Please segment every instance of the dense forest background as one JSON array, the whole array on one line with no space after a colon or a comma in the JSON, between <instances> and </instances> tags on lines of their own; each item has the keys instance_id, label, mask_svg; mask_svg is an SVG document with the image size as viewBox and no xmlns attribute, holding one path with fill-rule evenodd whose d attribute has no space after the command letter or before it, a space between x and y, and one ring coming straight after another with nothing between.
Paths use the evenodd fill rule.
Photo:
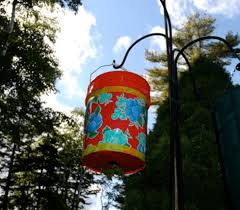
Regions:
<instances>
[{"instance_id":1,"label":"dense forest background","mask_svg":"<svg viewBox=\"0 0 240 210\"><path fill-rule=\"evenodd\" d=\"M4 0L0 0L0 150L0 208L4 210L11 209L63 210L68 209L77 210L88 204L88 197L101 192L101 199L102 209L109 209L112 205L119 209L132 210L165 210L169 208L169 112L167 58L165 53L159 53L155 51L146 50L146 60L160 65L148 70L148 78L156 97L152 98L153 103L157 108L157 118L153 129L149 133L147 142L146 167L143 171L131 176L123 177L109 174L97 176L82 166L80 159L84 134L83 129L83 120L84 110L77 108L67 115L45 107L40 95L56 90L56 80L60 78L62 73L51 46L55 41L55 36L58 29L57 23L52 19L43 16L36 7L52 7L56 4L71 8L74 12L81 5L80 1L71 0L65 1L50 1L14 0L10 2ZM183 60L179 60L180 114L180 128L184 184L184 198L186 210L226 210L228 205L224 190L222 174L212 115L215 99L227 89L233 86L230 75L225 69L230 63L232 56L229 51L223 43L206 41L198 43L185 52L192 66L192 74L188 71ZM190 41L201 36L214 34L214 19L207 15L196 13L188 18L187 22L173 35L174 46L180 48ZM225 37L233 47L238 46L240 42L239 35L229 32ZM194 78L197 89L193 89L192 78Z\"/></svg>"}]
</instances>

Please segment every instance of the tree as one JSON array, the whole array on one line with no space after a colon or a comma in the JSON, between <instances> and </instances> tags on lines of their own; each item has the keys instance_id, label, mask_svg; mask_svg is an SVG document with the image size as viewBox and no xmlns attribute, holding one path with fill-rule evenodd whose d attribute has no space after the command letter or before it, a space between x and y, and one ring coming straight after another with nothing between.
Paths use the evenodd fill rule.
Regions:
<instances>
[{"instance_id":1,"label":"tree","mask_svg":"<svg viewBox=\"0 0 240 210\"><path fill-rule=\"evenodd\" d=\"M88 195L97 193L98 192L90 187L94 183L92 174L91 174L81 165L80 158L82 150L83 140L83 124L82 126L83 117L78 115L83 111L75 109L71 118L67 117L60 113L56 113L49 109L45 109L41 111L41 115L44 115L45 123L42 119L40 122L40 127L36 126L32 133L31 137L24 136L29 139L28 143L25 139L25 146L22 145L15 158L15 162L12 173L13 178L11 184L11 193L9 196L10 209L18 208L21 209L74 209L81 209L83 205L87 205L86 199ZM31 135L29 131L27 135Z\"/></svg>"},{"instance_id":2,"label":"tree","mask_svg":"<svg viewBox=\"0 0 240 210\"><path fill-rule=\"evenodd\" d=\"M53 7L55 3L57 3L63 7L68 6L68 7L76 12L77 12L79 4L80 5L82 5L81 0L55 0L13 0L12 3L12 7L10 20L8 25L4 41L1 46L0 56L3 57L6 55L9 45L11 41L11 38L13 31L16 19L16 12L18 4L21 10L23 6L26 10L34 10L34 6L38 6L42 4L47 5ZM0 5L1 7L3 3L9 3L8 1L2 0L0 1Z\"/></svg>"},{"instance_id":3,"label":"tree","mask_svg":"<svg viewBox=\"0 0 240 210\"><path fill-rule=\"evenodd\" d=\"M40 95L47 90L53 90L55 89L54 85L55 81L60 75L60 71L57 67L57 63L54 59L52 50L50 48L44 41L44 34L40 31L36 30L32 25L24 25L20 27L16 24L12 37L14 41L8 48L8 53L5 58L0 60L0 71L1 75L0 84L0 105L1 135L4 140L5 145L8 150L5 154L5 161L9 163L5 188L5 193L3 201L3 209L7 209L8 197L12 175L12 171L14 163L15 155L21 145L26 134L31 131L33 122L39 120L39 113L41 110L42 105L40 101ZM1 15L1 23L2 23L0 31L0 43L4 43L4 29L7 24L7 18ZM9 162L7 156L11 157ZM12 148L10 153L9 148Z\"/></svg>"},{"instance_id":4,"label":"tree","mask_svg":"<svg viewBox=\"0 0 240 210\"><path fill-rule=\"evenodd\" d=\"M215 20L210 16L198 13L189 16L186 22L182 28L178 28L176 33L173 36L173 43L176 48L180 49L184 46L189 42L193 40L201 37L210 35L214 32L215 26L214 27ZM153 104L157 105L160 101L165 99L168 95L168 78L167 61L167 57L166 53L160 53L153 51L146 50L145 54L145 58L149 61L155 63L159 63L162 65L159 67L155 67L148 69L148 75L149 81L153 91L156 93L156 97L153 97ZM225 44L221 42L215 42L201 41L186 49L185 52L186 56L191 63L195 59L201 55L204 55L212 59L214 62L219 63L223 66L229 64L230 60L229 60L232 56L229 50ZM240 38L238 34L234 35L231 31L225 37L232 47L237 46L240 42ZM181 72L185 71L185 68L179 68L179 77ZM179 64L185 65L185 61L180 60Z\"/></svg>"},{"instance_id":5,"label":"tree","mask_svg":"<svg viewBox=\"0 0 240 210\"><path fill-rule=\"evenodd\" d=\"M12 43L8 47L8 52L4 58L5 59L0 59L0 70L1 74L0 85L0 113L1 127L0 125L1 136L4 141L2 149L4 152L4 159L1 172L4 172L8 175L2 179L4 193L2 205L3 209L7 209L9 193L11 190L12 182L14 173L15 157L32 137L33 130L37 128L32 125L38 126L39 121L43 121L44 115L41 115L42 111L42 104L40 100L40 95L46 91L51 90L55 90L54 84L56 79L60 77L60 71L54 58L51 48L43 41L46 34L43 29L41 30L35 28L33 24L23 24L15 23L15 27L11 34ZM1 46L4 45L6 32L5 31L9 22L4 14L0 18L2 23L0 27L0 40ZM47 30L53 30L50 26Z\"/></svg>"}]
</instances>

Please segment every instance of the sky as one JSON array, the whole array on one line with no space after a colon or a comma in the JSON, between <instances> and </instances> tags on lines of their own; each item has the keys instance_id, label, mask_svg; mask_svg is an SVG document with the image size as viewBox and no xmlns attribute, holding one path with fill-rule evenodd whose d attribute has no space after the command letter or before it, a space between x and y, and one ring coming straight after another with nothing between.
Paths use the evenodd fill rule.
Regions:
<instances>
[{"instance_id":1,"label":"sky","mask_svg":"<svg viewBox=\"0 0 240 210\"><path fill-rule=\"evenodd\" d=\"M57 94L51 93L42 97L46 105L58 110L67 112L75 107L80 107L85 108L85 103L86 91L90 81L90 74L101 65L111 64L114 58L118 64L121 62L126 50L130 44L140 37L151 32L164 32L163 13L162 7L157 0L117 0L103 0L99 1L93 0L83 0L83 6L80 7L77 14L67 9L63 10L59 9L55 15L58 19L60 31L57 34L57 38L54 49L63 73L62 79L57 81L56 86L58 90ZM216 18L216 30L214 34L223 37L229 30L235 33L239 32L240 4L240 0L166 0L168 9L173 25L180 28L188 15L192 14L196 11L205 12ZM147 40L143 41L136 46L130 53L124 67L128 70L141 75L146 74L146 69L153 65L144 60L144 55L145 49L156 49L160 51L165 50L165 41L161 38L150 38ZM155 122L154 108L150 108L148 126L150 130ZM99 70L93 77L94 78L104 72L114 70L110 67L106 67ZM234 76L234 83L240 82L240 73L236 72ZM95 204L87 208L97 210ZM234 67L232 64L228 69L232 71ZM95 201L99 203L97 199Z\"/></svg>"}]
</instances>

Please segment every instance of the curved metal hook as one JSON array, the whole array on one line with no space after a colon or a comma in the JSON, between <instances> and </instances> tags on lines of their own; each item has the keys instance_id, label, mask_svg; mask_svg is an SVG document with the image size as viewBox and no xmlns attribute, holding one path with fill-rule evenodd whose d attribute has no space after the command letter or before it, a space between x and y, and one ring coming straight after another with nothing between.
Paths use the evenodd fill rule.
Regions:
<instances>
[{"instance_id":1,"label":"curved metal hook","mask_svg":"<svg viewBox=\"0 0 240 210\"><path fill-rule=\"evenodd\" d=\"M121 63L122 64L116 65L116 63L114 59L113 61L113 68L117 69L122 67L124 64L131 49L139 42L146 38L153 36L162 36L166 38L167 38L165 34L161 33L152 33L145 35L138 39L133 43L132 44L128 49L126 52L124 57Z\"/></svg>"},{"instance_id":2,"label":"curved metal hook","mask_svg":"<svg viewBox=\"0 0 240 210\"><path fill-rule=\"evenodd\" d=\"M184 53L179 51L181 51L181 50L177 48L176 48L174 49L173 50L173 54L174 56L175 52L180 52L182 57L183 57L191 72L191 68L192 68L190 63L188 59Z\"/></svg>"},{"instance_id":3,"label":"curved metal hook","mask_svg":"<svg viewBox=\"0 0 240 210\"><path fill-rule=\"evenodd\" d=\"M191 65L186 55L182 52L181 51L181 50L176 48L176 49L173 50L173 56L175 52L177 52L181 53L181 55L184 59L188 66L190 74L192 81L193 90L197 100L200 100L200 95L196 85L196 83L193 73ZM175 68L177 69L176 65Z\"/></svg>"},{"instance_id":4,"label":"curved metal hook","mask_svg":"<svg viewBox=\"0 0 240 210\"><path fill-rule=\"evenodd\" d=\"M214 39L217 40L221 41L226 44L226 45L229 49L240 62L240 58L232 47L229 42L228 42L224 39L220 37L216 36L203 36L205 37L201 37L190 42L185 45L178 53L175 59L174 60L176 66L177 64L177 62L179 57L184 51L186 49L197 42L204 40Z\"/></svg>"}]
</instances>

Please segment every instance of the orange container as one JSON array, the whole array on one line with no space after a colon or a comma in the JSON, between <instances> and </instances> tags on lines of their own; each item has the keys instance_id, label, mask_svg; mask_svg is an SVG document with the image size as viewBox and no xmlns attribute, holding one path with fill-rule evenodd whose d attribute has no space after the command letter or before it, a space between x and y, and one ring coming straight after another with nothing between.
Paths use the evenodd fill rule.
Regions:
<instances>
[{"instance_id":1,"label":"orange container","mask_svg":"<svg viewBox=\"0 0 240 210\"><path fill-rule=\"evenodd\" d=\"M105 170L110 169L115 165L121 168L125 174L133 174L143 169L145 165L146 135L147 135L147 111L150 104L150 87L147 81L139 75L125 71L112 71L101 75L100 75L90 83L85 101L87 108L85 118L85 133L83 157L82 160L84 165L97 172L102 172Z\"/></svg>"}]
</instances>

